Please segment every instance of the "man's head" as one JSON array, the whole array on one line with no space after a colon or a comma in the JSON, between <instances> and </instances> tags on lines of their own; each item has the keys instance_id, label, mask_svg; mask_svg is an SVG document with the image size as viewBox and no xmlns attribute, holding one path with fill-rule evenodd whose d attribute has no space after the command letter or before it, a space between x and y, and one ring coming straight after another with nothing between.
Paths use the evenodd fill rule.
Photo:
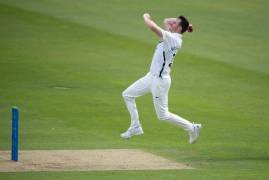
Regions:
<instances>
[{"instance_id":1,"label":"man's head","mask_svg":"<svg viewBox=\"0 0 269 180\"><path fill-rule=\"evenodd\" d=\"M187 31L190 32L192 32L192 26L184 16L180 16L176 18L170 18L166 19L168 24L168 27L169 31L178 33L182 34Z\"/></svg>"},{"instance_id":2,"label":"man's head","mask_svg":"<svg viewBox=\"0 0 269 180\"><path fill-rule=\"evenodd\" d=\"M182 34L187 31L190 32L192 32L192 26L188 26L190 25L189 22L186 18L187 17L181 16L180 16L176 19L179 19L179 23L178 24L179 28L179 32Z\"/></svg>"}]
</instances>

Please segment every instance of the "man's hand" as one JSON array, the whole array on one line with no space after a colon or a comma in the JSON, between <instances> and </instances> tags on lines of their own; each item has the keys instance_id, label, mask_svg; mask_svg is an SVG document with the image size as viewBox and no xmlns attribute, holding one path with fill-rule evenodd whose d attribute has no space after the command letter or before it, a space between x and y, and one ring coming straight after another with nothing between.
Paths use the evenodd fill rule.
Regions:
<instances>
[{"instance_id":1,"label":"man's hand","mask_svg":"<svg viewBox=\"0 0 269 180\"><path fill-rule=\"evenodd\" d=\"M161 39L163 35L162 34L162 30L155 22L150 19L150 14L146 13L143 15L144 21L149 28L156 34L157 34Z\"/></svg>"},{"instance_id":2,"label":"man's hand","mask_svg":"<svg viewBox=\"0 0 269 180\"><path fill-rule=\"evenodd\" d=\"M144 20L145 19L150 19L150 14L146 13L143 15Z\"/></svg>"}]
</instances>

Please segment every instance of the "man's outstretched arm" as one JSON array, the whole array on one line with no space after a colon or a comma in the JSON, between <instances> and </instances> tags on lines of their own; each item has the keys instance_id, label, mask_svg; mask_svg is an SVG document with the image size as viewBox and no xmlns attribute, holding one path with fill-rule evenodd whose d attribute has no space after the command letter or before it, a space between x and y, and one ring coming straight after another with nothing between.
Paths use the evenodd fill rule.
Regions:
<instances>
[{"instance_id":1,"label":"man's outstretched arm","mask_svg":"<svg viewBox=\"0 0 269 180\"><path fill-rule=\"evenodd\" d=\"M163 38L162 29L162 28L157 25L152 19L151 21L150 15L147 13L146 13L143 15L144 21L149 28L157 35L161 38Z\"/></svg>"}]
</instances>

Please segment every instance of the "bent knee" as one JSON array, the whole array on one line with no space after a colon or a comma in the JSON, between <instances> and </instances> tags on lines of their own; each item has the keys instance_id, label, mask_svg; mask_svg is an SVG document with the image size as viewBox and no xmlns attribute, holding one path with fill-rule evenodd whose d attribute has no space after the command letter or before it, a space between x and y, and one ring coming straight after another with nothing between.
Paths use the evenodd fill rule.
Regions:
<instances>
[{"instance_id":1,"label":"bent knee","mask_svg":"<svg viewBox=\"0 0 269 180\"><path fill-rule=\"evenodd\" d=\"M127 90L124 90L122 93L122 97L125 99L135 99L131 96L130 96Z\"/></svg>"},{"instance_id":2,"label":"bent knee","mask_svg":"<svg viewBox=\"0 0 269 180\"><path fill-rule=\"evenodd\" d=\"M126 91L125 90L122 92L122 96L123 98L126 97Z\"/></svg>"},{"instance_id":3,"label":"bent knee","mask_svg":"<svg viewBox=\"0 0 269 180\"><path fill-rule=\"evenodd\" d=\"M129 97L129 94L127 89L129 88L125 89L122 93L122 97Z\"/></svg>"}]
</instances>

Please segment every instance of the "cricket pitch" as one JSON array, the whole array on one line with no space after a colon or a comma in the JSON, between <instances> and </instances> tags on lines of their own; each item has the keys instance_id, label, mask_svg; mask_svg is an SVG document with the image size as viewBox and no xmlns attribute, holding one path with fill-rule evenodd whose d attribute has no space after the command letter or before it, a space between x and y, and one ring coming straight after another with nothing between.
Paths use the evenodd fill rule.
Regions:
<instances>
[{"instance_id":1,"label":"cricket pitch","mask_svg":"<svg viewBox=\"0 0 269 180\"><path fill-rule=\"evenodd\" d=\"M13 172L36 171L92 171L115 170L150 170L173 169L192 169L190 166L166 159L166 158L149 153L141 150L135 149L109 149L105 150L35 150L19 151L19 162L12 162L10 159L10 151L0 151L0 172Z\"/></svg>"}]
</instances>

